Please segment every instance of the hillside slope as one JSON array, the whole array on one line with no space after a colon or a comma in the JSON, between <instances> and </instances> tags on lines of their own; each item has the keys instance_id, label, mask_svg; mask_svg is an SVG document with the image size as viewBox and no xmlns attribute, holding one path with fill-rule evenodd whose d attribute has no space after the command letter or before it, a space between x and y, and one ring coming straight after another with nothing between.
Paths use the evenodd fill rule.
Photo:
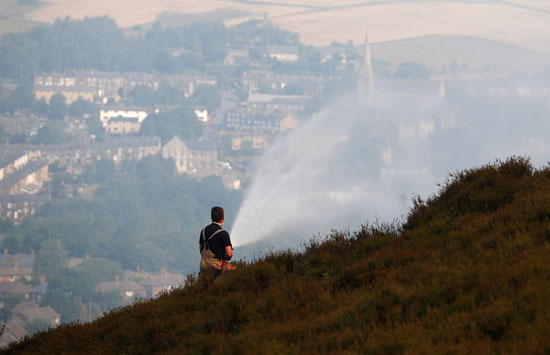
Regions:
<instances>
[{"instance_id":1,"label":"hillside slope","mask_svg":"<svg viewBox=\"0 0 550 355\"><path fill-rule=\"evenodd\" d=\"M312 241L301 253L279 252L246 265L212 283L189 278L187 286L153 300L133 305L107 315L89 324L62 326L9 346L7 353L103 353L200 352L237 353L360 352L364 353L441 352L546 352L550 351L550 268L550 168L535 170L523 159L512 159L452 175L440 192L426 201L417 200L402 229L392 225L366 226L352 235L335 232L324 241Z\"/></svg>"},{"instance_id":2,"label":"hillside slope","mask_svg":"<svg viewBox=\"0 0 550 355\"><path fill-rule=\"evenodd\" d=\"M517 72L528 68L529 73L543 70L548 64L550 56L546 53L541 53L481 38L451 35L431 35L372 44L372 52L373 58L391 63L395 66L405 62L419 62L424 64L435 73L442 72L454 73L450 64L454 62L460 67L462 72L477 73L498 72L502 73ZM434 54L434 48L437 48L437 54Z\"/></svg>"}]
</instances>

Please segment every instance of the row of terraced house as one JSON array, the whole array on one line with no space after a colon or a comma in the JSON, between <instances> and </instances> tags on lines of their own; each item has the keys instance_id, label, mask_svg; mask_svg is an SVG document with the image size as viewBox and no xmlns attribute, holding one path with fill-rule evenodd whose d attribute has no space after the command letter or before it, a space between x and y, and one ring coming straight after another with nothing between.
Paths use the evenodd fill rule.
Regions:
<instances>
[{"instance_id":1,"label":"row of terraced house","mask_svg":"<svg viewBox=\"0 0 550 355\"><path fill-rule=\"evenodd\" d=\"M22 222L26 216L34 214L40 206L50 199L49 194L42 189L49 180L48 165L54 163L60 166L66 167L68 171L76 171L86 164L103 159L110 159L117 164L125 160L139 160L146 156L157 154L161 151L160 139L153 137L129 137L122 139L108 139L104 141L85 144L39 145L0 145L0 217L12 220L17 224Z\"/></svg>"},{"instance_id":2,"label":"row of terraced house","mask_svg":"<svg viewBox=\"0 0 550 355\"><path fill-rule=\"evenodd\" d=\"M186 97L192 96L195 90L202 85L217 85L217 77L206 75L163 75L143 73L128 73L93 71L81 71L75 70L68 73L42 73L34 75L34 92L37 99L44 99L47 103L52 96L58 92L64 95L69 105L80 97L91 102L98 99L105 103L110 99L117 101L126 96L138 86L145 86L155 90L163 86L168 86L181 89Z\"/></svg>"}]
</instances>

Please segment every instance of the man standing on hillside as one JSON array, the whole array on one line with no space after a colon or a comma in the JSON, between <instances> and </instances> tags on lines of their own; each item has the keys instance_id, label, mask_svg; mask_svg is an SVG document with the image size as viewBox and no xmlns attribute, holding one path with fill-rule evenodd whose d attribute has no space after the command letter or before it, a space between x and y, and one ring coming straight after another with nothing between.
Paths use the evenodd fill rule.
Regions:
<instances>
[{"instance_id":1,"label":"man standing on hillside","mask_svg":"<svg viewBox=\"0 0 550 355\"><path fill-rule=\"evenodd\" d=\"M224 211L222 207L212 207L211 214L212 223L208 225L201 231L199 240L201 256L200 271L203 275L206 273L213 273L215 278L219 277L222 273L222 267L223 261L227 261L231 259L232 255L232 246L229 233L223 229L224 215Z\"/></svg>"}]
</instances>

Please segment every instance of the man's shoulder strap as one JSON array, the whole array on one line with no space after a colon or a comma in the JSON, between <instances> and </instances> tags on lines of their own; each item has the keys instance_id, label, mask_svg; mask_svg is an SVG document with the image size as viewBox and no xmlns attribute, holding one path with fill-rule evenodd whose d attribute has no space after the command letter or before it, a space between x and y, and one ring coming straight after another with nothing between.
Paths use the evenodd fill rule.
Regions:
<instances>
[{"instance_id":1,"label":"man's shoulder strap","mask_svg":"<svg viewBox=\"0 0 550 355\"><path fill-rule=\"evenodd\" d=\"M211 239L216 235L224 230L225 229L221 228L213 233L212 234L207 240L205 237L205 227L202 231L203 242L205 245L207 250L208 249L209 249L208 245L208 241Z\"/></svg>"},{"instance_id":2,"label":"man's shoulder strap","mask_svg":"<svg viewBox=\"0 0 550 355\"><path fill-rule=\"evenodd\" d=\"M220 229L216 231L208 238L208 240L207 241L211 239L216 235L221 232L225 230L224 229Z\"/></svg>"}]
</instances>

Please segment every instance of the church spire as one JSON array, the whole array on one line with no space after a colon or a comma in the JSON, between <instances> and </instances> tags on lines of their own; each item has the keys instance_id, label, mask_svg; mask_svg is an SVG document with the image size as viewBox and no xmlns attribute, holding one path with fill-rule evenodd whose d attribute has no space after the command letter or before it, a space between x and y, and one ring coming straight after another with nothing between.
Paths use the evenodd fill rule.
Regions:
<instances>
[{"instance_id":1,"label":"church spire","mask_svg":"<svg viewBox=\"0 0 550 355\"><path fill-rule=\"evenodd\" d=\"M374 85L372 63L370 44L368 40L368 33L366 33L365 38L363 52L363 61L360 70L359 74L358 89L358 94L361 99L368 100L372 96L374 89Z\"/></svg>"},{"instance_id":2,"label":"church spire","mask_svg":"<svg viewBox=\"0 0 550 355\"><path fill-rule=\"evenodd\" d=\"M446 96L446 89L445 84L443 80L440 81L440 86L438 96L439 99L444 99Z\"/></svg>"}]
</instances>

